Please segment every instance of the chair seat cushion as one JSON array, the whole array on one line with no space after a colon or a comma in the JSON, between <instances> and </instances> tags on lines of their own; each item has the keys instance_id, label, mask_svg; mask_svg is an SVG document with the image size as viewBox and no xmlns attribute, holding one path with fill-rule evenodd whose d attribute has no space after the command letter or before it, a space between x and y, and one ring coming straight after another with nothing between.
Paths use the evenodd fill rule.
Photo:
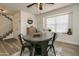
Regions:
<instances>
[{"instance_id":1,"label":"chair seat cushion","mask_svg":"<svg viewBox=\"0 0 79 59\"><path fill-rule=\"evenodd\" d=\"M26 42L25 44L24 42L24 47L32 47L31 43Z\"/></svg>"}]
</instances>

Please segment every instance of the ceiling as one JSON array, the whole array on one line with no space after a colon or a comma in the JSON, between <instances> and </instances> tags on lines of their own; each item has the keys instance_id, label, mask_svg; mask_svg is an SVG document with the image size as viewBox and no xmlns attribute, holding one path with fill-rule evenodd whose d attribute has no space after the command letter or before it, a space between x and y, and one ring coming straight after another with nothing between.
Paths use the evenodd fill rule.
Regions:
<instances>
[{"instance_id":1,"label":"ceiling","mask_svg":"<svg viewBox=\"0 0 79 59\"><path fill-rule=\"evenodd\" d=\"M13 14L20 10L24 10L32 13L35 14L43 13L53 10L64 7L72 4L70 3L56 3L52 5L53 4L45 4L44 2L43 6L43 10L38 10L40 9L36 6L38 5L33 5L33 6L29 8L25 7L31 3L0 3L0 8L7 10L6 11L6 13L11 14Z\"/></svg>"}]
</instances>

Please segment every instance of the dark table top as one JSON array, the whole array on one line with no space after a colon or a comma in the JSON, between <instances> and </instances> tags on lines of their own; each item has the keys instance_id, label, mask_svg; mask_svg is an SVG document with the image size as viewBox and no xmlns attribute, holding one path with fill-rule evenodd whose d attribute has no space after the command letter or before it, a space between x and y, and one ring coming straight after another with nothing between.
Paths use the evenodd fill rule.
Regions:
<instances>
[{"instance_id":1,"label":"dark table top","mask_svg":"<svg viewBox=\"0 0 79 59\"><path fill-rule=\"evenodd\" d=\"M24 36L24 38L26 41L33 42L39 42L48 41L53 37L53 33L51 32L42 32L40 36L36 37L30 36L31 35Z\"/></svg>"}]
</instances>

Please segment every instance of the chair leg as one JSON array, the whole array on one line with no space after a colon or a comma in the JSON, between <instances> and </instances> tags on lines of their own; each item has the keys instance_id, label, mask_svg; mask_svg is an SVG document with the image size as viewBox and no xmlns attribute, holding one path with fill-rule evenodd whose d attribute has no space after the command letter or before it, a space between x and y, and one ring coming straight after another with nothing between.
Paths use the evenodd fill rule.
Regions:
<instances>
[{"instance_id":1,"label":"chair leg","mask_svg":"<svg viewBox=\"0 0 79 59\"><path fill-rule=\"evenodd\" d=\"M23 47L22 46L20 56L22 56L22 51Z\"/></svg>"},{"instance_id":2,"label":"chair leg","mask_svg":"<svg viewBox=\"0 0 79 59\"><path fill-rule=\"evenodd\" d=\"M20 56L22 56L22 51L23 53L25 48L23 47L22 47L21 50Z\"/></svg>"},{"instance_id":3,"label":"chair leg","mask_svg":"<svg viewBox=\"0 0 79 59\"><path fill-rule=\"evenodd\" d=\"M24 52L25 49L24 46L22 51Z\"/></svg>"},{"instance_id":4,"label":"chair leg","mask_svg":"<svg viewBox=\"0 0 79 59\"><path fill-rule=\"evenodd\" d=\"M31 57L32 55L32 47L29 48L30 54Z\"/></svg>"},{"instance_id":5,"label":"chair leg","mask_svg":"<svg viewBox=\"0 0 79 59\"><path fill-rule=\"evenodd\" d=\"M51 47L53 47L54 55L56 56L54 45Z\"/></svg>"},{"instance_id":6,"label":"chair leg","mask_svg":"<svg viewBox=\"0 0 79 59\"><path fill-rule=\"evenodd\" d=\"M49 46L47 49L47 53L50 49L50 48Z\"/></svg>"}]
</instances>

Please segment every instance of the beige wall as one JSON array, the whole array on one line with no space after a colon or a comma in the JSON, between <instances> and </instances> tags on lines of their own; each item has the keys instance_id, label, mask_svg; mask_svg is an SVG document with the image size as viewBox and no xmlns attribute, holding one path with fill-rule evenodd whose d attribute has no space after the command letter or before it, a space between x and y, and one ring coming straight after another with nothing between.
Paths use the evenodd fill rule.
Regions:
<instances>
[{"instance_id":1,"label":"beige wall","mask_svg":"<svg viewBox=\"0 0 79 59\"><path fill-rule=\"evenodd\" d=\"M41 14L37 15L36 15L37 27L38 31L42 31L43 29L43 15Z\"/></svg>"},{"instance_id":2,"label":"beige wall","mask_svg":"<svg viewBox=\"0 0 79 59\"><path fill-rule=\"evenodd\" d=\"M63 34L60 35L59 33L57 40L58 41L66 42L69 43L79 45L79 25L78 27L79 23L79 4L73 4L73 5L65 7L52 11L45 13L41 15L36 15L37 17L37 28L40 28L38 29L43 30L44 26L45 26L43 20L43 18L48 16L55 15L63 13L67 13L72 12L71 20L72 19L71 21L70 19L70 27L72 27L73 33L73 35L69 35L71 36L65 34L61 35Z\"/></svg>"},{"instance_id":3,"label":"beige wall","mask_svg":"<svg viewBox=\"0 0 79 59\"><path fill-rule=\"evenodd\" d=\"M22 13L18 12L17 13L13 15L13 37L16 38L17 38L17 37L20 32L20 26L21 28L20 21L21 16L20 18L21 14Z\"/></svg>"}]
</instances>

